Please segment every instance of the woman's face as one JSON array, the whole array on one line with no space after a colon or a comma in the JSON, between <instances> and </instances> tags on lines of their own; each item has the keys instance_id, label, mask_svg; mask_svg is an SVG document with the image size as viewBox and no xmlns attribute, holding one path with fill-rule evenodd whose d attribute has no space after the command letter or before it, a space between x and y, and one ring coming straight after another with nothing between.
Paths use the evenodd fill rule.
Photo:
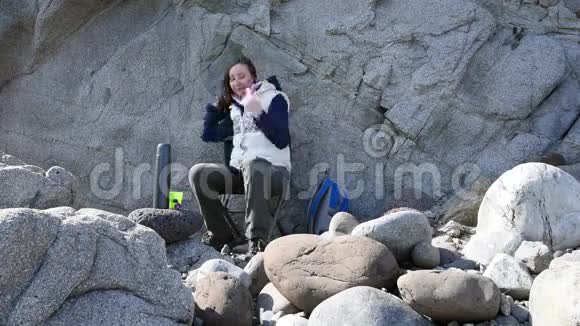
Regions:
<instances>
[{"instance_id":1,"label":"woman's face","mask_svg":"<svg viewBox=\"0 0 580 326\"><path fill-rule=\"evenodd\" d=\"M230 69L229 74L230 81L229 83L232 90L234 94L238 97L242 97L246 88L250 88L254 81L254 79L250 72L248 68L245 64L236 64Z\"/></svg>"}]
</instances>

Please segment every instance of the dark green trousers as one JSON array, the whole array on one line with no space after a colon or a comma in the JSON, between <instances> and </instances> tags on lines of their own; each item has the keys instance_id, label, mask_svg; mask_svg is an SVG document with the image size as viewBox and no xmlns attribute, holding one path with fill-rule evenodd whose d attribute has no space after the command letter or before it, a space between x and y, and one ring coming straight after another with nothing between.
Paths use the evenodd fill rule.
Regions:
<instances>
[{"instance_id":1,"label":"dark green trousers","mask_svg":"<svg viewBox=\"0 0 580 326\"><path fill-rule=\"evenodd\" d=\"M233 239L233 234L226 221L225 217L226 209L219 198L219 194L244 194L245 200L245 235L247 239L261 239L268 242L275 223L273 203L282 195L287 194L284 190L288 189L290 176L289 171L284 167L273 165L265 159L258 158L246 163L241 171L228 167L224 164L206 163L200 163L193 166L189 172L189 181L199 205L200 212L204 219L207 230L212 232L216 238L226 241Z\"/></svg>"}]
</instances>

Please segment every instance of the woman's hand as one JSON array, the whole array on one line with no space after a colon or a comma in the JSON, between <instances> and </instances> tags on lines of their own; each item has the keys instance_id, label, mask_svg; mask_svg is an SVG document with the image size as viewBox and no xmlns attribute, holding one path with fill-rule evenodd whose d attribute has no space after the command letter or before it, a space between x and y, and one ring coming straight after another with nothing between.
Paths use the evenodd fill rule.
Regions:
<instances>
[{"instance_id":1,"label":"woman's hand","mask_svg":"<svg viewBox=\"0 0 580 326\"><path fill-rule=\"evenodd\" d=\"M241 103L244 107L244 111L249 112L254 112L258 113L263 111L263 109L259 99L256 95L256 91L254 86L251 87L253 88L246 88L244 97L243 98L241 102Z\"/></svg>"}]
</instances>

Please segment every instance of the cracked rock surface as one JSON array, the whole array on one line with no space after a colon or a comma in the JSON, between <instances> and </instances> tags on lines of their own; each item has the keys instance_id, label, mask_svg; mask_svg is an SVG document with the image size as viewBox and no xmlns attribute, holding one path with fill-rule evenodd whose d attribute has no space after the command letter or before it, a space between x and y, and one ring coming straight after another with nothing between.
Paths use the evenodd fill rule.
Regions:
<instances>
[{"instance_id":1,"label":"cracked rock surface","mask_svg":"<svg viewBox=\"0 0 580 326\"><path fill-rule=\"evenodd\" d=\"M518 1L462 0L357 1L259 0L252 1L160 0L128 1L60 1L5 0L0 7L0 116L0 147L34 165L64 166L80 178L79 207L93 206L124 213L149 205L152 192L152 163L156 144L164 140L172 143L176 163L172 185L186 193L185 205L195 207L186 181L187 170L194 162L222 161L222 146L201 143L200 137L204 105L218 94L224 67L242 53L255 61L260 79L276 74L290 98L293 163L293 198L310 187L310 172L317 163L328 163L333 174L341 162L358 164L343 183L352 195L351 210L364 222L388 208L405 206L425 210L475 181L468 171L492 180L519 163L540 160L547 151L559 152L569 166L580 162L579 9L575 1ZM397 178L410 167L429 172L433 180L418 187L411 178ZM302 201L294 200L288 205L290 219L304 209ZM90 187L92 177L100 185L96 191ZM457 189L457 179L467 184Z\"/></svg>"},{"instance_id":2,"label":"cracked rock surface","mask_svg":"<svg viewBox=\"0 0 580 326\"><path fill-rule=\"evenodd\" d=\"M190 325L193 318L193 297L190 290L183 286L179 273L168 268L163 240L154 231L139 225L120 215L94 209L82 209L62 208L43 211L25 208L0 209L0 248L2 252L0 259L0 288L3 294L0 298L0 325L71 325L75 324L106 325Z\"/></svg>"}]
</instances>

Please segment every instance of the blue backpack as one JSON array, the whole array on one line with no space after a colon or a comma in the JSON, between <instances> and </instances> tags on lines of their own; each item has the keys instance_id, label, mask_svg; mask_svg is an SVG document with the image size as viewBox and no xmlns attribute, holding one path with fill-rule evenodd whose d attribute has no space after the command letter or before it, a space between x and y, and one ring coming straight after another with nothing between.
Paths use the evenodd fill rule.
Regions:
<instances>
[{"instance_id":1,"label":"blue backpack","mask_svg":"<svg viewBox=\"0 0 580 326\"><path fill-rule=\"evenodd\" d=\"M349 208L349 201L346 192L341 192L336 182L329 178L327 170L325 175L310 199L307 208L305 225L307 233L319 235L327 231L328 231L331 218L338 212L347 212Z\"/></svg>"}]
</instances>

